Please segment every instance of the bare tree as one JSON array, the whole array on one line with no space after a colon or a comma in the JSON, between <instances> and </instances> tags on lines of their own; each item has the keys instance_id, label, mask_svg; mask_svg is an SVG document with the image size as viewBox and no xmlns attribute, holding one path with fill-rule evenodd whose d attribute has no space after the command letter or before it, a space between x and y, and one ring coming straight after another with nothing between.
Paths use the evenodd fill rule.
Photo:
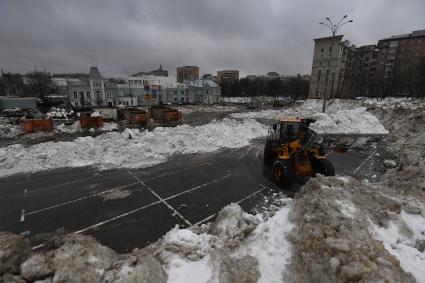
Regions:
<instances>
[{"instance_id":1,"label":"bare tree","mask_svg":"<svg viewBox=\"0 0 425 283\"><path fill-rule=\"evenodd\" d=\"M33 95L34 95L40 99L46 104L47 102L47 97L50 92L52 87L50 73L35 70L34 72L29 73L26 75L30 80L30 89Z\"/></svg>"}]
</instances>

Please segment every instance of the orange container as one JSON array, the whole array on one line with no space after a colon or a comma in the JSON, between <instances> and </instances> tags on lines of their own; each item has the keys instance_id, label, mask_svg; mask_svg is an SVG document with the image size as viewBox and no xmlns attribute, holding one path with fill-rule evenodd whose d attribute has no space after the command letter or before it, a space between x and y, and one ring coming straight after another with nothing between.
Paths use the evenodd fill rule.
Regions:
<instances>
[{"instance_id":1,"label":"orange container","mask_svg":"<svg viewBox=\"0 0 425 283\"><path fill-rule=\"evenodd\" d=\"M53 120L50 118L46 119L24 119L22 123L25 133L33 133L37 131L46 131L44 132L51 131L53 128Z\"/></svg>"},{"instance_id":2,"label":"orange container","mask_svg":"<svg viewBox=\"0 0 425 283\"><path fill-rule=\"evenodd\" d=\"M150 117L149 113L145 112L143 113L132 113L131 116L131 122L134 124L141 125L145 125L149 122L150 118Z\"/></svg>"},{"instance_id":3,"label":"orange container","mask_svg":"<svg viewBox=\"0 0 425 283\"><path fill-rule=\"evenodd\" d=\"M88 128L95 127L99 128L103 127L103 118L101 117L91 117L90 114L92 113L81 113L80 116L80 124L81 128Z\"/></svg>"}]
</instances>

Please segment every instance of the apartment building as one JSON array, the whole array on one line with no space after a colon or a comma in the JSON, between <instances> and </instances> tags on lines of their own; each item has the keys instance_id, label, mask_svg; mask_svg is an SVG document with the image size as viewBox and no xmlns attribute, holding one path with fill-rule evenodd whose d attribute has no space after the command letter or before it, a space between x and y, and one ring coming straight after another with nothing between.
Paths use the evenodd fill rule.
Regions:
<instances>
[{"instance_id":1,"label":"apartment building","mask_svg":"<svg viewBox=\"0 0 425 283\"><path fill-rule=\"evenodd\" d=\"M227 82L238 81L239 79L239 70L224 70L220 71L217 71L217 81L218 83Z\"/></svg>"},{"instance_id":2,"label":"apartment building","mask_svg":"<svg viewBox=\"0 0 425 283\"><path fill-rule=\"evenodd\" d=\"M310 83L309 97L316 98L324 98L322 97L335 98L345 96L344 91L348 87L344 84L347 82L347 72L346 68L350 66L346 63L350 60L351 52L355 47L350 45L349 41L342 41L344 35L338 35L340 36L319 38L314 39L315 43Z\"/></svg>"},{"instance_id":3,"label":"apartment building","mask_svg":"<svg viewBox=\"0 0 425 283\"><path fill-rule=\"evenodd\" d=\"M181 67L177 67L176 73L177 75L177 81L178 83L182 83L184 80L197 79L199 78L199 67L195 66L185 66Z\"/></svg>"}]
</instances>

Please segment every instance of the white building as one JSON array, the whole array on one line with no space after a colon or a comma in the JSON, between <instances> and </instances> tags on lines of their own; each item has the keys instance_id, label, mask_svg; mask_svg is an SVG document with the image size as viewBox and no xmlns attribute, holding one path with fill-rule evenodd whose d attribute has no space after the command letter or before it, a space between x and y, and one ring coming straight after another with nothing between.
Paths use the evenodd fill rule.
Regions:
<instances>
[{"instance_id":1,"label":"white building","mask_svg":"<svg viewBox=\"0 0 425 283\"><path fill-rule=\"evenodd\" d=\"M89 73L88 79L67 80L67 91L70 103L74 106L87 106L110 107L117 106L116 98L118 93L118 89L116 84L110 82L105 78L102 77L97 67L91 67Z\"/></svg>"},{"instance_id":2,"label":"white building","mask_svg":"<svg viewBox=\"0 0 425 283\"><path fill-rule=\"evenodd\" d=\"M164 92L164 96L163 98L165 102L174 103L203 103L210 104L222 101L221 100L221 88L217 83L212 80L208 79L192 79L183 81L183 83L172 86L167 88Z\"/></svg>"}]
</instances>

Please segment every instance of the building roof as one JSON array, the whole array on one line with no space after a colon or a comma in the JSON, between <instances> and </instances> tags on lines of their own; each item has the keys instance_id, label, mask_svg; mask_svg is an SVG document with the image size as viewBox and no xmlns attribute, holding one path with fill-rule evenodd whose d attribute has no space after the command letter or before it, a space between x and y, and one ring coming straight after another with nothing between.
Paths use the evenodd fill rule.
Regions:
<instances>
[{"instance_id":1,"label":"building roof","mask_svg":"<svg viewBox=\"0 0 425 283\"><path fill-rule=\"evenodd\" d=\"M61 73L57 74L53 74L52 77L53 78L61 78L65 79L80 78L88 78L88 74L82 73Z\"/></svg>"},{"instance_id":2,"label":"building roof","mask_svg":"<svg viewBox=\"0 0 425 283\"><path fill-rule=\"evenodd\" d=\"M182 84L184 85L182 86L195 87L204 87L217 88L220 86L212 80L208 79L191 79L189 80L184 80Z\"/></svg>"},{"instance_id":3,"label":"building roof","mask_svg":"<svg viewBox=\"0 0 425 283\"><path fill-rule=\"evenodd\" d=\"M197 66L180 66L182 67L177 67L177 69L188 68L198 68L199 70L199 67Z\"/></svg>"},{"instance_id":4,"label":"building roof","mask_svg":"<svg viewBox=\"0 0 425 283\"><path fill-rule=\"evenodd\" d=\"M98 78L101 79L102 77L97 67L95 66L90 68L89 75L90 79L94 79Z\"/></svg>"},{"instance_id":5,"label":"building roof","mask_svg":"<svg viewBox=\"0 0 425 283\"><path fill-rule=\"evenodd\" d=\"M89 87L89 82L85 80L80 80L78 81L68 81L68 86L75 87Z\"/></svg>"},{"instance_id":6,"label":"building roof","mask_svg":"<svg viewBox=\"0 0 425 283\"><path fill-rule=\"evenodd\" d=\"M324 37L312 39L315 41L330 40L332 39L332 36L328 37ZM336 35L335 38L335 40L337 40L341 41L343 37L343 35Z\"/></svg>"},{"instance_id":7,"label":"building roof","mask_svg":"<svg viewBox=\"0 0 425 283\"><path fill-rule=\"evenodd\" d=\"M409 34L405 34L397 35L386 38L379 40L380 41L386 41L395 40L404 39L420 37L425 37L425 30L416 30L418 31L413 31L413 32Z\"/></svg>"}]
</instances>

